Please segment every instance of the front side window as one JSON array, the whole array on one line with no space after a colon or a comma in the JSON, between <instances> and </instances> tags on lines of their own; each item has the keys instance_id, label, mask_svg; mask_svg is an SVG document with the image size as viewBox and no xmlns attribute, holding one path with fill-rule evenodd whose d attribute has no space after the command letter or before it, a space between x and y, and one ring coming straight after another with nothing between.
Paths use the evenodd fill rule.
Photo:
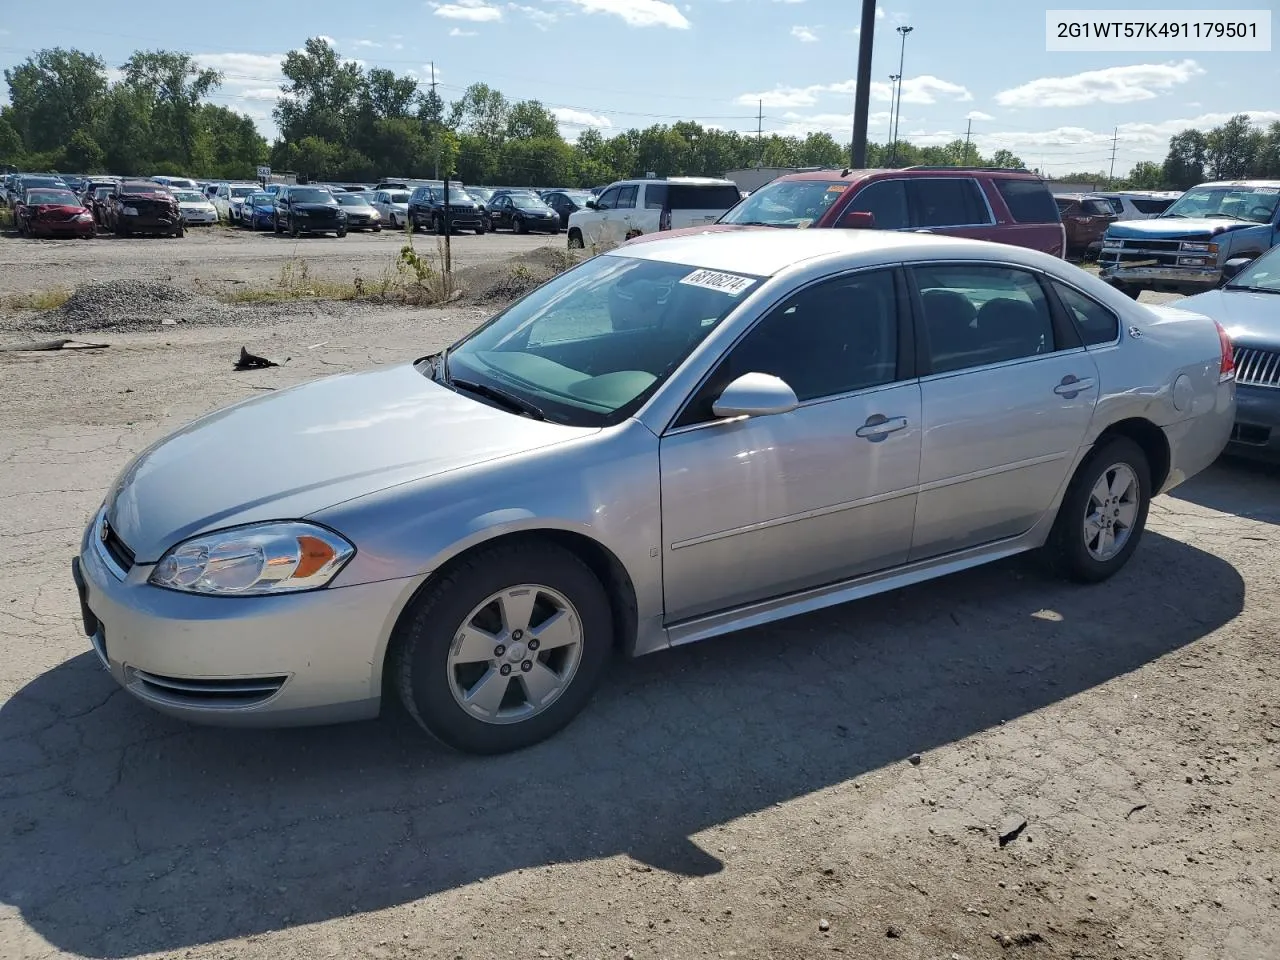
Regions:
<instances>
[{"instance_id":1,"label":"front side window","mask_svg":"<svg viewBox=\"0 0 1280 960\"><path fill-rule=\"evenodd\" d=\"M961 265L919 266L912 268L921 295L931 372L943 373L1050 353L1055 350L1052 319L1045 293L1035 276L1018 268L979 264Z\"/></svg>"},{"instance_id":2,"label":"front side window","mask_svg":"<svg viewBox=\"0 0 1280 960\"><path fill-rule=\"evenodd\" d=\"M722 216L718 222L748 225L762 225L780 227L806 227L821 218L841 197L849 187L847 182L836 180L775 180L754 192L747 198L738 202Z\"/></svg>"},{"instance_id":3,"label":"front side window","mask_svg":"<svg viewBox=\"0 0 1280 960\"><path fill-rule=\"evenodd\" d=\"M978 185L974 180L966 178L925 177L908 180L908 191L914 207L913 225L921 228L938 227L966 226L991 223Z\"/></svg>"},{"instance_id":4,"label":"front side window","mask_svg":"<svg viewBox=\"0 0 1280 960\"><path fill-rule=\"evenodd\" d=\"M713 420L712 404L727 385L742 375L755 372L775 375L788 384L801 402L836 396L889 383L896 379L898 334L896 293L892 271L880 270L820 282L790 296L759 321L722 361L676 424L680 426Z\"/></svg>"},{"instance_id":5,"label":"front side window","mask_svg":"<svg viewBox=\"0 0 1280 960\"><path fill-rule=\"evenodd\" d=\"M1226 285L1228 289L1242 289L1260 293L1280 294L1280 246L1276 246L1256 259L1247 266Z\"/></svg>"},{"instance_id":6,"label":"front side window","mask_svg":"<svg viewBox=\"0 0 1280 960\"><path fill-rule=\"evenodd\" d=\"M850 202L845 212L864 212L872 214L875 228L886 229L901 229L910 226L910 220L905 183L900 179L874 181L861 189Z\"/></svg>"},{"instance_id":7,"label":"front side window","mask_svg":"<svg viewBox=\"0 0 1280 960\"><path fill-rule=\"evenodd\" d=\"M1115 341L1119 335L1119 320L1113 312L1085 295L1074 288L1052 280L1053 286L1061 303L1073 317L1085 345L1098 345Z\"/></svg>"},{"instance_id":8,"label":"front side window","mask_svg":"<svg viewBox=\"0 0 1280 960\"><path fill-rule=\"evenodd\" d=\"M549 420L582 426L599 426L618 422L636 410L679 366L688 355L758 284L760 278L705 270L692 266L613 255L597 256L555 278L517 302L447 353L448 375L464 393L467 382L507 393L541 410Z\"/></svg>"},{"instance_id":9,"label":"front side window","mask_svg":"<svg viewBox=\"0 0 1280 960\"><path fill-rule=\"evenodd\" d=\"M631 209L635 207L638 190L637 185L630 185L620 188L616 205L617 209Z\"/></svg>"},{"instance_id":10,"label":"front side window","mask_svg":"<svg viewBox=\"0 0 1280 960\"><path fill-rule=\"evenodd\" d=\"M617 204L619 189L615 187L605 190L597 200L597 209L613 209Z\"/></svg>"}]
</instances>

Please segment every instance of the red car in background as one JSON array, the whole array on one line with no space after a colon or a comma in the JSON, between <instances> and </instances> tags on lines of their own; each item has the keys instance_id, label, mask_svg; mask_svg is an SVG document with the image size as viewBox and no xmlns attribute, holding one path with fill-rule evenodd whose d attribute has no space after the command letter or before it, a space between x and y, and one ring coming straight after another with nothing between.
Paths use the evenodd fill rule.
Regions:
<instances>
[{"instance_id":1,"label":"red car in background","mask_svg":"<svg viewBox=\"0 0 1280 960\"><path fill-rule=\"evenodd\" d=\"M941 234L1015 245L1064 257L1066 238L1059 211L1043 178L1027 170L999 168L914 166L899 169L819 170L782 175L758 189L720 217L715 224L641 236L629 242L682 233L758 228L845 228L884 229Z\"/></svg>"},{"instance_id":2,"label":"red car in background","mask_svg":"<svg viewBox=\"0 0 1280 960\"><path fill-rule=\"evenodd\" d=\"M90 238L96 236L96 225L92 214L69 189L35 188L26 191L16 208L17 229L20 235L31 236L60 236Z\"/></svg>"}]
</instances>

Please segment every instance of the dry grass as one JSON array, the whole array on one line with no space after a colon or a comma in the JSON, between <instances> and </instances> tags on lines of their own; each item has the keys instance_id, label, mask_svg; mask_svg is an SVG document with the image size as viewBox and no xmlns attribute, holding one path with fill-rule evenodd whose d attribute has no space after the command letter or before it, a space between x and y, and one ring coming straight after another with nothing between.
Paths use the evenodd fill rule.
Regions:
<instances>
[{"instance_id":1,"label":"dry grass","mask_svg":"<svg viewBox=\"0 0 1280 960\"><path fill-rule=\"evenodd\" d=\"M43 311L52 310L62 306L69 300L73 293L71 289L61 288L11 295L5 298L3 302L5 307L11 310L24 310Z\"/></svg>"},{"instance_id":2,"label":"dry grass","mask_svg":"<svg viewBox=\"0 0 1280 960\"><path fill-rule=\"evenodd\" d=\"M0 206L0 229L11 229L14 225L14 213L5 205Z\"/></svg>"}]
</instances>

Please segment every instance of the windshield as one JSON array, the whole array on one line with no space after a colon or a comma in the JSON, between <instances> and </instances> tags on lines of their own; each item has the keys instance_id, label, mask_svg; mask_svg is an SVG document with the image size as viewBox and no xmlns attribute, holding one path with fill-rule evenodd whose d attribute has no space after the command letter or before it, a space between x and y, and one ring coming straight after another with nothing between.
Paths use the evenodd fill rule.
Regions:
<instances>
[{"instance_id":1,"label":"windshield","mask_svg":"<svg viewBox=\"0 0 1280 960\"><path fill-rule=\"evenodd\" d=\"M64 187L65 183L60 178L42 177L31 177L24 178L21 182L24 189L28 189L42 187Z\"/></svg>"},{"instance_id":2,"label":"windshield","mask_svg":"<svg viewBox=\"0 0 1280 960\"><path fill-rule=\"evenodd\" d=\"M1276 246L1257 258L1225 285L1230 289L1249 289L1280 294L1280 246Z\"/></svg>"},{"instance_id":3,"label":"windshield","mask_svg":"<svg viewBox=\"0 0 1280 960\"><path fill-rule=\"evenodd\" d=\"M1188 191L1161 215L1166 218L1219 218L1243 220L1259 223L1269 223L1280 200L1280 187L1250 186L1224 187L1198 187Z\"/></svg>"},{"instance_id":4,"label":"windshield","mask_svg":"<svg viewBox=\"0 0 1280 960\"><path fill-rule=\"evenodd\" d=\"M527 210L542 210L547 209L546 204L542 201L532 196L513 196L513 203L517 208Z\"/></svg>"},{"instance_id":5,"label":"windshield","mask_svg":"<svg viewBox=\"0 0 1280 960\"><path fill-rule=\"evenodd\" d=\"M478 201L482 203L487 203L492 197L494 190L491 189L471 187L467 191L470 195Z\"/></svg>"},{"instance_id":6,"label":"windshield","mask_svg":"<svg viewBox=\"0 0 1280 960\"><path fill-rule=\"evenodd\" d=\"M353 193L343 193L334 195L340 205L364 207L368 205L368 200L364 196Z\"/></svg>"},{"instance_id":7,"label":"windshield","mask_svg":"<svg viewBox=\"0 0 1280 960\"><path fill-rule=\"evenodd\" d=\"M197 191L189 190L175 190L174 195L180 202L191 203L202 203L207 202L207 199Z\"/></svg>"},{"instance_id":8,"label":"windshield","mask_svg":"<svg viewBox=\"0 0 1280 960\"><path fill-rule=\"evenodd\" d=\"M821 217L840 197L850 184L840 181L810 180L782 180L765 185L723 215L718 223L761 224L782 227L807 227Z\"/></svg>"},{"instance_id":9,"label":"windshield","mask_svg":"<svg viewBox=\"0 0 1280 960\"><path fill-rule=\"evenodd\" d=\"M274 195L266 192L257 192L252 194L247 198L246 203L255 206L271 206L274 202Z\"/></svg>"},{"instance_id":10,"label":"windshield","mask_svg":"<svg viewBox=\"0 0 1280 960\"><path fill-rule=\"evenodd\" d=\"M316 189L294 189L289 192L289 199L294 202L311 203L333 203L334 199L332 194L326 190Z\"/></svg>"},{"instance_id":11,"label":"windshield","mask_svg":"<svg viewBox=\"0 0 1280 960\"><path fill-rule=\"evenodd\" d=\"M405 204L408 202L410 195L408 191L393 191L388 194L390 202L394 204Z\"/></svg>"},{"instance_id":12,"label":"windshield","mask_svg":"<svg viewBox=\"0 0 1280 960\"><path fill-rule=\"evenodd\" d=\"M234 186L230 188L230 196L233 198L242 198L247 196L254 192L256 188L252 187L238 187Z\"/></svg>"},{"instance_id":13,"label":"windshield","mask_svg":"<svg viewBox=\"0 0 1280 960\"><path fill-rule=\"evenodd\" d=\"M26 203L30 205L49 204L79 205L79 202L73 193L67 190L32 190L27 193Z\"/></svg>"},{"instance_id":14,"label":"windshield","mask_svg":"<svg viewBox=\"0 0 1280 960\"><path fill-rule=\"evenodd\" d=\"M454 387L466 392L459 379L511 396L553 421L579 426L605 426L630 416L677 368L684 359L743 299L760 278L729 275L678 264L613 255L597 256L556 277L503 312L447 353L447 373Z\"/></svg>"},{"instance_id":15,"label":"windshield","mask_svg":"<svg viewBox=\"0 0 1280 960\"><path fill-rule=\"evenodd\" d=\"M159 184L135 183L137 184L123 184L120 189L121 194L136 195L148 195L171 196L170 192L168 188Z\"/></svg>"}]
</instances>

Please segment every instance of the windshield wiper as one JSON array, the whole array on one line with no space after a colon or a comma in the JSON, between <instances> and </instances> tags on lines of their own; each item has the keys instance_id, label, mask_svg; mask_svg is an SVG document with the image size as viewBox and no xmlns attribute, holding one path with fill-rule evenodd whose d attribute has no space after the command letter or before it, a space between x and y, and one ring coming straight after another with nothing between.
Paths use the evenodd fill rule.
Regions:
<instances>
[{"instance_id":1,"label":"windshield wiper","mask_svg":"<svg viewBox=\"0 0 1280 960\"><path fill-rule=\"evenodd\" d=\"M740 221L725 221L726 224L737 225L752 226L779 227L783 225L777 223L754 220L742 220Z\"/></svg>"},{"instance_id":2,"label":"windshield wiper","mask_svg":"<svg viewBox=\"0 0 1280 960\"><path fill-rule=\"evenodd\" d=\"M1253 292L1273 294L1280 294L1280 288L1268 288L1249 285L1245 285L1227 284L1225 289L1240 290L1248 292Z\"/></svg>"},{"instance_id":3,"label":"windshield wiper","mask_svg":"<svg viewBox=\"0 0 1280 960\"><path fill-rule=\"evenodd\" d=\"M534 404L502 389L473 381L455 378L445 381L450 385L487 398L497 402L514 412L522 414L536 420L545 420L546 416L542 409Z\"/></svg>"},{"instance_id":4,"label":"windshield wiper","mask_svg":"<svg viewBox=\"0 0 1280 960\"><path fill-rule=\"evenodd\" d=\"M1227 213L1220 213L1207 214L1205 218L1227 218L1244 222L1255 222L1257 221L1252 221L1247 218L1241 217Z\"/></svg>"}]
</instances>

